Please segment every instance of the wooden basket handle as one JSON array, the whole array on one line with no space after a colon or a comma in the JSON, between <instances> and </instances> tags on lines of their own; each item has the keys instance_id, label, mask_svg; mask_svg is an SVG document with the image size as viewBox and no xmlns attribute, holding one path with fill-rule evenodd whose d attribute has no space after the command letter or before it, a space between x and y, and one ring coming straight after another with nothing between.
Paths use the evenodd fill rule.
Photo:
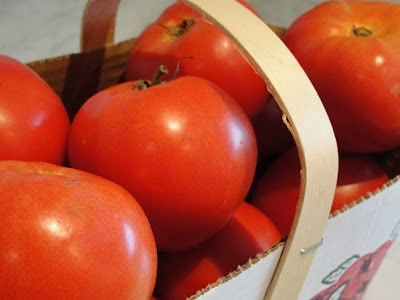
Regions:
<instances>
[{"instance_id":1,"label":"wooden basket handle","mask_svg":"<svg viewBox=\"0 0 400 300\"><path fill-rule=\"evenodd\" d=\"M294 221L281 258L265 299L296 299L301 291L316 252L316 246L320 244L329 215L337 180L338 166L338 152L333 130L325 110L314 88L298 62L274 32L261 20L237 2L230 0L181 0L200 11L235 40L237 44L265 81L268 88L283 113L283 119L291 132L298 150L301 166L300 196ZM112 41L118 4L120 0L89 0L83 19L82 42L82 50L87 50L103 46Z\"/></svg>"},{"instance_id":2,"label":"wooden basket handle","mask_svg":"<svg viewBox=\"0 0 400 300\"><path fill-rule=\"evenodd\" d=\"M338 163L338 152L334 133L325 110L316 92L308 78L294 57L284 44L265 23L237 2L230 0L183 0L188 4L203 12L207 17L233 38L256 69L263 77L271 93L287 119L287 125L293 136L298 150L301 164L301 184L300 197L294 222L272 282L267 292L266 299L296 299L300 293L315 254L315 246L320 244L329 214L337 181Z\"/></svg>"},{"instance_id":3,"label":"wooden basket handle","mask_svg":"<svg viewBox=\"0 0 400 300\"><path fill-rule=\"evenodd\" d=\"M113 42L114 40L115 24L117 12L120 0L89 0L86 5L82 18L81 39L81 50L84 52L103 47Z\"/></svg>"}]
</instances>

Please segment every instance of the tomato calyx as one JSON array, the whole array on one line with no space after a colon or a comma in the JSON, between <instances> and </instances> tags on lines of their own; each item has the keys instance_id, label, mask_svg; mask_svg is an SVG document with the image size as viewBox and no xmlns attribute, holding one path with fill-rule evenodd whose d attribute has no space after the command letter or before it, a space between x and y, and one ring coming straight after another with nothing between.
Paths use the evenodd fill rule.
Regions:
<instances>
[{"instance_id":1,"label":"tomato calyx","mask_svg":"<svg viewBox=\"0 0 400 300\"><path fill-rule=\"evenodd\" d=\"M169 26L165 24L161 23L159 23L163 28L167 29L168 33L172 36L177 37L179 37L183 35L196 23L195 19L191 18L187 18L189 19L183 19L178 25L174 26Z\"/></svg>"},{"instance_id":2,"label":"tomato calyx","mask_svg":"<svg viewBox=\"0 0 400 300\"><path fill-rule=\"evenodd\" d=\"M364 26L359 26L353 25L351 29L351 35L357 37L368 37L372 35L373 33L374 32L370 29Z\"/></svg>"}]
</instances>

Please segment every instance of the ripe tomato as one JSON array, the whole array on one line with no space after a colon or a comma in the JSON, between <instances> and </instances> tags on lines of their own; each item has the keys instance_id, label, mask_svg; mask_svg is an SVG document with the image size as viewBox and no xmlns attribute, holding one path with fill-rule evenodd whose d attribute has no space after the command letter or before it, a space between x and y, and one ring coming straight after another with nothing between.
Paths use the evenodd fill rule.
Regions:
<instances>
[{"instance_id":1,"label":"ripe tomato","mask_svg":"<svg viewBox=\"0 0 400 300\"><path fill-rule=\"evenodd\" d=\"M272 219L284 236L289 233L294 216L300 190L300 167L299 160L296 148L291 148L283 154L272 164L255 184L251 202ZM387 175L377 162L370 156L365 154L351 155L347 155L341 154L339 161L339 167L337 187L335 193L331 209L331 213L342 209L368 193L374 191L382 186L388 179Z\"/></svg>"},{"instance_id":2,"label":"ripe tomato","mask_svg":"<svg viewBox=\"0 0 400 300\"><path fill-rule=\"evenodd\" d=\"M0 159L32 160L49 162L57 164L62 164L65 160L67 135L70 127L70 121L66 109L58 96L46 82L27 66L12 58L4 55L0 55L0 138L1 142L0 153Z\"/></svg>"},{"instance_id":3,"label":"ripe tomato","mask_svg":"<svg viewBox=\"0 0 400 300\"><path fill-rule=\"evenodd\" d=\"M282 117L282 113L275 100L271 98L259 114L252 120L253 128L254 128L257 140L259 161L269 160L270 158L280 154L289 148L293 145L293 139L288 129L284 123Z\"/></svg>"},{"instance_id":4,"label":"ripe tomato","mask_svg":"<svg viewBox=\"0 0 400 300\"><path fill-rule=\"evenodd\" d=\"M320 96L330 118L338 141L339 150L350 152L376 152L390 149L400 145L400 87L399 83L400 69L400 28L398 24L400 17L400 3L366 1L326 1L300 16L289 28L283 40L307 73Z\"/></svg>"},{"instance_id":5,"label":"ripe tomato","mask_svg":"<svg viewBox=\"0 0 400 300\"><path fill-rule=\"evenodd\" d=\"M184 299L195 294L195 292L201 289L236 270L239 265L243 265L251 258L273 246L281 240L282 236L270 219L259 210L249 203L243 202L239 207L228 223L217 233L212 237L196 247L183 252L170 254L162 253L159 254L159 265L155 293L159 299L170 300L177 300Z\"/></svg>"},{"instance_id":6,"label":"ripe tomato","mask_svg":"<svg viewBox=\"0 0 400 300\"><path fill-rule=\"evenodd\" d=\"M69 155L71 166L104 176L120 184L130 191L139 201L150 220L156 238L158 249L165 251L175 251L190 247L211 236L225 224L233 212L246 197L254 176L257 159L256 139L249 119L232 97L210 81L198 77L183 76L169 82L155 85L143 90L139 89L136 82L126 82L100 92L87 101L78 112L72 124L69 140Z\"/></svg>"},{"instance_id":7,"label":"ripe tomato","mask_svg":"<svg viewBox=\"0 0 400 300\"><path fill-rule=\"evenodd\" d=\"M261 110L268 99L268 93L265 82L241 52L232 39L216 26L208 21L201 13L181 2L176 2L167 8L154 23L150 24L139 36L131 52L127 65L125 78L128 81L146 78L151 78L153 71L160 65L166 65L168 69L174 70L179 61L180 65L177 76L186 75L198 76L212 81L224 89L236 99L251 119ZM256 14L255 10L246 2L242 0L240 2Z\"/></svg>"},{"instance_id":8,"label":"ripe tomato","mask_svg":"<svg viewBox=\"0 0 400 300\"><path fill-rule=\"evenodd\" d=\"M136 201L125 189L110 181L86 172L42 162L0 161L0 193L1 197L0 212L0 288L2 299L149 299L154 289L157 263L157 255L154 237L149 223L143 211Z\"/></svg>"}]
</instances>

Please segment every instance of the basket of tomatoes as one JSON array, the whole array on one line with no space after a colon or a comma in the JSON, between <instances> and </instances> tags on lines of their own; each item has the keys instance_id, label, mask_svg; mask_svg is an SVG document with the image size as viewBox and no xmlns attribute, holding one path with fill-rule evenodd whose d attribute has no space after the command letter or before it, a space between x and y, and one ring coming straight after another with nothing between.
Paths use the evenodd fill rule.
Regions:
<instances>
[{"instance_id":1,"label":"basket of tomatoes","mask_svg":"<svg viewBox=\"0 0 400 300\"><path fill-rule=\"evenodd\" d=\"M0 129L4 147L0 152L0 194L6 199L0 207L1 222L0 243L0 294L7 298L22 297L88 299L317 299L362 297L398 233L400 226L400 203L396 199L400 193L400 104L400 39L395 25L382 19L396 20L400 15L400 4L359 1L326 1L300 16L288 29L271 25L245 0L181 0L170 5L136 37L117 43L113 39L118 0L89 0L82 17L81 52L23 64L10 57L0 56L0 89L0 104L11 118L5 118Z\"/></svg>"}]
</instances>

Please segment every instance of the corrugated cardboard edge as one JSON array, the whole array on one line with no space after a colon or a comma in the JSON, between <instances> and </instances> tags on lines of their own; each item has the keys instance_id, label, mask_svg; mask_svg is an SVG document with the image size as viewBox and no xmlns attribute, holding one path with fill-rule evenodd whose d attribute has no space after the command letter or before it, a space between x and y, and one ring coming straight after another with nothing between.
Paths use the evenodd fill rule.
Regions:
<instances>
[{"instance_id":1,"label":"corrugated cardboard edge","mask_svg":"<svg viewBox=\"0 0 400 300\"><path fill-rule=\"evenodd\" d=\"M198 291L193 295L186 299L191 300L199 299L203 295L210 291L212 289L236 277L245 271L253 266L262 259L270 255L274 252L282 249L284 245L284 241L282 241L277 243L277 244L252 258L249 258L248 262L242 265L238 266L236 270L230 273L225 276L220 278L215 282L210 284L204 288Z\"/></svg>"},{"instance_id":2,"label":"corrugated cardboard edge","mask_svg":"<svg viewBox=\"0 0 400 300\"><path fill-rule=\"evenodd\" d=\"M391 179L375 190L370 192L363 196L358 199L354 200L351 204L345 206L341 209L336 211L329 216L329 218L333 218L338 215L343 213L351 209L361 203L365 201L368 201L374 198L372 197L384 190L392 185L399 183L400 185L400 175L397 175L397 176Z\"/></svg>"}]
</instances>

